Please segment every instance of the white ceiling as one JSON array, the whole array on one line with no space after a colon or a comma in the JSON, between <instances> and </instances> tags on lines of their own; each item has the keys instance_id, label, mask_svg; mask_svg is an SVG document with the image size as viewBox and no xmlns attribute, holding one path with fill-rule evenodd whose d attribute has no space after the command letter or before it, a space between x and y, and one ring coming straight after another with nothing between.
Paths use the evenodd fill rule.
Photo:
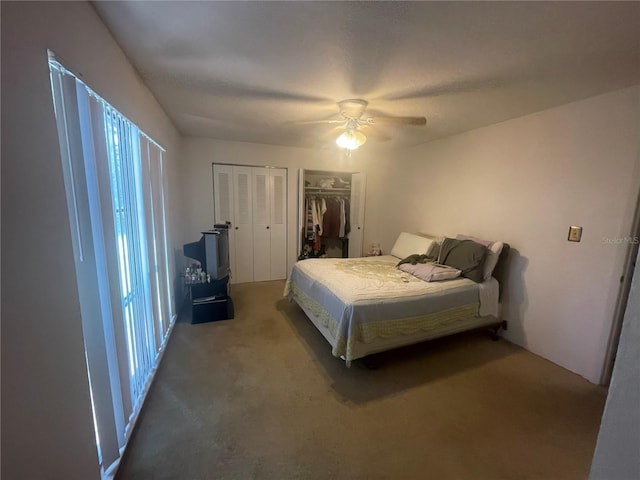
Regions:
<instances>
[{"instance_id":1,"label":"white ceiling","mask_svg":"<svg viewBox=\"0 0 640 480\"><path fill-rule=\"evenodd\" d=\"M184 135L249 142L307 147L335 146L334 125L293 125L288 122L339 118L336 101L359 97L370 102L365 115L426 116L427 126L379 126L367 144L392 147L414 145L538 111L586 97L640 83L640 2L198 2L94 1L96 9L155 96Z\"/></svg>"}]
</instances>

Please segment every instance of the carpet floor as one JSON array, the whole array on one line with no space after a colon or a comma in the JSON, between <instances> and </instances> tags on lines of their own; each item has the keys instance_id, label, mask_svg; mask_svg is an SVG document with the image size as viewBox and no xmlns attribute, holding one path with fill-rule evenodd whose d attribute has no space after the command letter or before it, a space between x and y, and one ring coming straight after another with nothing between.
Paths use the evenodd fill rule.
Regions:
<instances>
[{"instance_id":1,"label":"carpet floor","mask_svg":"<svg viewBox=\"0 0 640 480\"><path fill-rule=\"evenodd\" d=\"M485 332L472 332L371 356L373 369L358 361L350 368L331 354L329 345L296 304L282 298L284 281L232 285L235 319L191 325L188 310L178 319L117 475L117 480L314 479L560 480L587 479L607 390L503 340L493 342Z\"/></svg>"}]
</instances>

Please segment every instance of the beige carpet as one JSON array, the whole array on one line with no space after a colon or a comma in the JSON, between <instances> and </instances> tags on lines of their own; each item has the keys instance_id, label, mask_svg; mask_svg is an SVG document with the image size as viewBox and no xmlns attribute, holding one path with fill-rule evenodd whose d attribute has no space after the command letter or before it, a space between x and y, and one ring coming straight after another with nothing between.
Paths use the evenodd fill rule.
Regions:
<instances>
[{"instance_id":1,"label":"beige carpet","mask_svg":"<svg viewBox=\"0 0 640 480\"><path fill-rule=\"evenodd\" d=\"M587 479L606 394L606 390L505 341L491 341L485 333L464 334L376 355L373 371L358 363L350 368L330 354L330 347L297 306L281 298L284 281L233 285L236 319L195 325L184 315L177 324L118 474L117 480L208 479L451 479L467 480L532 479Z\"/></svg>"}]
</instances>

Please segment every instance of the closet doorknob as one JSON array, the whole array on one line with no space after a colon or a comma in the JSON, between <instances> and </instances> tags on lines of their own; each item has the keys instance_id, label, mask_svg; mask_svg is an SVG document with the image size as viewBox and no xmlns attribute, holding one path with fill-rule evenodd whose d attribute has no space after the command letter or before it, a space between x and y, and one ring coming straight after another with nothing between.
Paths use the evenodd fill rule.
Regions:
<instances>
[{"instance_id":1,"label":"closet doorknob","mask_svg":"<svg viewBox=\"0 0 640 480\"><path fill-rule=\"evenodd\" d=\"M236 225L235 230L238 230L240 228L237 226Z\"/></svg>"},{"instance_id":2,"label":"closet doorknob","mask_svg":"<svg viewBox=\"0 0 640 480\"><path fill-rule=\"evenodd\" d=\"M266 229L269 229L271 227L267 226L266 225Z\"/></svg>"}]
</instances>

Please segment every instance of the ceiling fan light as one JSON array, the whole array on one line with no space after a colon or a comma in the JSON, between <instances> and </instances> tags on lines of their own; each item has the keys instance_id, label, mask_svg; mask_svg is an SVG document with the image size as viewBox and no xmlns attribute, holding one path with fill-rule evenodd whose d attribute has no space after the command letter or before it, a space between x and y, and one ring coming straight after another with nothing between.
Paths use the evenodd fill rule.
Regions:
<instances>
[{"instance_id":1,"label":"ceiling fan light","mask_svg":"<svg viewBox=\"0 0 640 480\"><path fill-rule=\"evenodd\" d=\"M360 132L352 130L349 130L344 132L336 139L336 143L339 147L350 150L355 150L366 142L366 136Z\"/></svg>"}]
</instances>

